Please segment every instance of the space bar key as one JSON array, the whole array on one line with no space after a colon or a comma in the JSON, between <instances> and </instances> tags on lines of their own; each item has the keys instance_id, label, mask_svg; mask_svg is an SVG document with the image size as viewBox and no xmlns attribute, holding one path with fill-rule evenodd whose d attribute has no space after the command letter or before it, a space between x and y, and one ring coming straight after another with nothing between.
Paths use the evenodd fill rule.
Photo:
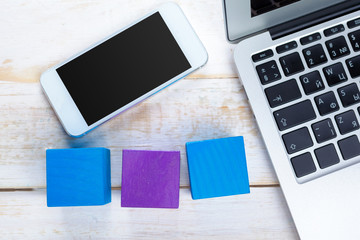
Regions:
<instances>
[{"instance_id":1,"label":"space bar key","mask_svg":"<svg viewBox=\"0 0 360 240\"><path fill-rule=\"evenodd\" d=\"M317 118L310 100L306 100L301 102L282 109L274 112L274 116L277 124L280 131L293 127L311 120Z\"/></svg>"}]
</instances>

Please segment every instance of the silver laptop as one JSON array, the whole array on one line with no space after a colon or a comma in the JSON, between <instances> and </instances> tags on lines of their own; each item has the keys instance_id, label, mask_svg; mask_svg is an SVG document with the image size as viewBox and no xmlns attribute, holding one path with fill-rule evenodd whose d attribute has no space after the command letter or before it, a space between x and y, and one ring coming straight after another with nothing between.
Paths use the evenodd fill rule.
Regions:
<instances>
[{"instance_id":1,"label":"silver laptop","mask_svg":"<svg viewBox=\"0 0 360 240\"><path fill-rule=\"evenodd\" d=\"M234 57L239 76L242 82L286 199L301 239L360 239L360 163L360 110L360 0L227 0L223 0L227 39L231 42L239 42L234 53Z\"/></svg>"}]
</instances>

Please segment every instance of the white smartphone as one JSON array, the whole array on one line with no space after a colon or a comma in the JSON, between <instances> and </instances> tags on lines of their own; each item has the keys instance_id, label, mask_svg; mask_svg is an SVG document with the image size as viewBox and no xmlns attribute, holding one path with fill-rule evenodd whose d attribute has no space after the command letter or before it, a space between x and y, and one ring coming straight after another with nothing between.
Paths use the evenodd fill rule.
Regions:
<instances>
[{"instance_id":1,"label":"white smartphone","mask_svg":"<svg viewBox=\"0 0 360 240\"><path fill-rule=\"evenodd\" d=\"M66 61L49 69L42 74L40 81L43 89L65 130L71 136L81 136L108 120L192 72L206 63L208 58L206 50L180 8L175 3L167 3L139 20L70 58Z\"/></svg>"}]
</instances>

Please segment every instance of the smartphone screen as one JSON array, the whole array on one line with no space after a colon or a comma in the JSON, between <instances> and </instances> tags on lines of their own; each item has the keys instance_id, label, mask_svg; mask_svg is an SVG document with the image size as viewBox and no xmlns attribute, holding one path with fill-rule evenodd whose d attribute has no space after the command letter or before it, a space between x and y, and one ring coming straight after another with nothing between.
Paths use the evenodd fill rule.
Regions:
<instances>
[{"instance_id":1,"label":"smartphone screen","mask_svg":"<svg viewBox=\"0 0 360 240\"><path fill-rule=\"evenodd\" d=\"M90 125L96 122L176 76L191 68L190 64L158 11L152 15L74 59L60 67L56 70L79 110L88 125Z\"/></svg>"}]
</instances>

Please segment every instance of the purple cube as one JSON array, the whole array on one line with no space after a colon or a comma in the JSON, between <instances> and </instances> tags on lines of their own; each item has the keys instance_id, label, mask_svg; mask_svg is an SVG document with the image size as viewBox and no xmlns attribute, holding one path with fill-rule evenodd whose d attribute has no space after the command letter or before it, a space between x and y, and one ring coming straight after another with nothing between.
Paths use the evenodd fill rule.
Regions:
<instances>
[{"instance_id":1,"label":"purple cube","mask_svg":"<svg viewBox=\"0 0 360 240\"><path fill-rule=\"evenodd\" d=\"M162 208L178 208L179 206L180 165L180 151L157 151L135 150L123 150L122 171L121 207Z\"/></svg>"}]
</instances>

